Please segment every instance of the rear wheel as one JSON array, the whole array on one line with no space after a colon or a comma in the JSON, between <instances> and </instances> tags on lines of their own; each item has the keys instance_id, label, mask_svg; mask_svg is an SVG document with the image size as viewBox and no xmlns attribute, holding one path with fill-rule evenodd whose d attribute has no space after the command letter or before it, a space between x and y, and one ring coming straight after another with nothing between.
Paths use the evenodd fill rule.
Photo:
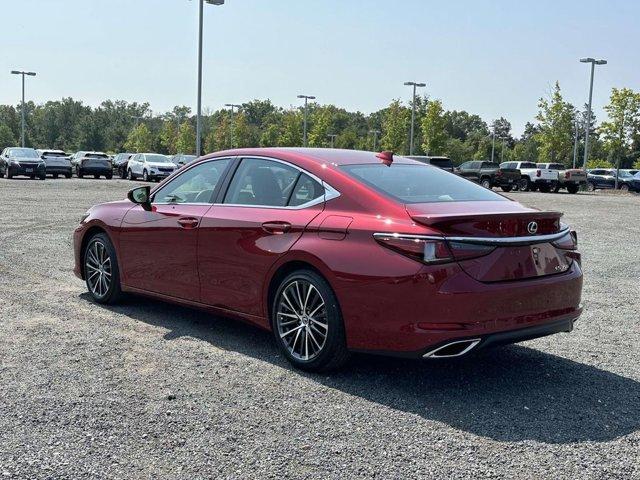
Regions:
<instances>
[{"instance_id":1,"label":"rear wheel","mask_svg":"<svg viewBox=\"0 0 640 480\"><path fill-rule=\"evenodd\" d=\"M486 188L487 189L491 189L491 180L488 178L482 178L480 183L482 187Z\"/></svg>"},{"instance_id":2,"label":"rear wheel","mask_svg":"<svg viewBox=\"0 0 640 480\"><path fill-rule=\"evenodd\" d=\"M121 178L124 179L128 178L127 177L127 173L125 169L119 169L119 173Z\"/></svg>"},{"instance_id":3,"label":"rear wheel","mask_svg":"<svg viewBox=\"0 0 640 480\"><path fill-rule=\"evenodd\" d=\"M545 193L549 193L551 189L551 186L549 185L543 184L538 187L540 192Z\"/></svg>"},{"instance_id":4,"label":"rear wheel","mask_svg":"<svg viewBox=\"0 0 640 480\"><path fill-rule=\"evenodd\" d=\"M552 186L552 190L554 193L558 193L561 188L560 183L558 182L553 182Z\"/></svg>"},{"instance_id":5,"label":"rear wheel","mask_svg":"<svg viewBox=\"0 0 640 480\"><path fill-rule=\"evenodd\" d=\"M511 192L513 188L513 186L509 185L508 186L504 186L500 188L505 192Z\"/></svg>"},{"instance_id":6,"label":"rear wheel","mask_svg":"<svg viewBox=\"0 0 640 480\"><path fill-rule=\"evenodd\" d=\"M596 189L595 183L589 182L587 184L587 191L592 192L594 192Z\"/></svg>"},{"instance_id":7,"label":"rear wheel","mask_svg":"<svg viewBox=\"0 0 640 480\"><path fill-rule=\"evenodd\" d=\"M55 173L51 176L55 179L59 178L58 177L58 174L56 173Z\"/></svg>"},{"instance_id":8,"label":"rear wheel","mask_svg":"<svg viewBox=\"0 0 640 480\"><path fill-rule=\"evenodd\" d=\"M135 176L130 168L129 170L128 168L127 175L127 179L130 180L135 180Z\"/></svg>"},{"instance_id":9,"label":"rear wheel","mask_svg":"<svg viewBox=\"0 0 640 480\"><path fill-rule=\"evenodd\" d=\"M112 173L107 173L109 174L106 174L105 178L108 180L112 179L113 175Z\"/></svg>"},{"instance_id":10,"label":"rear wheel","mask_svg":"<svg viewBox=\"0 0 640 480\"><path fill-rule=\"evenodd\" d=\"M100 175L97 175L95 174L93 175L94 179L99 179L100 177Z\"/></svg>"},{"instance_id":11,"label":"rear wheel","mask_svg":"<svg viewBox=\"0 0 640 480\"><path fill-rule=\"evenodd\" d=\"M531 183L528 177L522 177L519 182L519 189L522 191L529 191L530 189L530 185Z\"/></svg>"},{"instance_id":12,"label":"rear wheel","mask_svg":"<svg viewBox=\"0 0 640 480\"><path fill-rule=\"evenodd\" d=\"M286 357L295 367L310 371L326 371L335 369L345 364L349 357L341 312L336 298L331 288L324 278L312 271L302 269L289 274L281 283L274 298L271 315L273 331L277 345Z\"/></svg>"},{"instance_id":13,"label":"rear wheel","mask_svg":"<svg viewBox=\"0 0 640 480\"><path fill-rule=\"evenodd\" d=\"M46 178L46 174L42 174L38 175L39 180L45 180Z\"/></svg>"},{"instance_id":14,"label":"rear wheel","mask_svg":"<svg viewBox=\"0 0 640 480\"><path fill-rule=\"evenodd\" d=\"M72 177L72 173L70 172L68 173L66 173L65 176L66 179L70 179Z\"/></svg>"},{"instance_id":15,"label":"rear wheel","mask_svg":"<svg viewBox=\"0 0 640 480\"><path fill-rule=\"evenodd\" d=\"M116 257L115 250L108 236L104 233L99 233L92 237L87 244L83 253L84 273L86 284L90 294L97 303L116 303L122 294L119 277L119 270Z\"/></svg>"},{"instance_id":16,"label":"rear wheel","mask_svg":"<svg viewBox=\"0 0 640 480\"><path fill-rule=\"evenodd\" d=\"M78 167L76 171L77 177L81 179L82 177L83 179L83 174L81 169Z\"/></svg>"},{"instance_id":17,"label":"rear wheel","mask_svg":"<svg viewBox=\"0 0 640 480\"><path fill-rule=\"evenodd\" d=\"M621 187L619 187L621 191L628 192L629 190L629 186L626 184L624 183L619 186Z\"/></svg>"},{"instance_id":18,"label":"rear wheel","mask_svg":"<svg viewBox=\"0 0 640 480\"><path fill-rule=\"evenodd\" d=\"M5 171L5 175L7 179L12 179L13 176L8 166L7 166Z\"/></svg>"},{"instance_id":19,"label":"rear wheel","mask_svg":"<svg viewBox=\"0 0 640 480\"><path fill-rule=\"evenodd\" d=\"M143 179L145 182L149 181L149 178L148 173L145 169L143 172Z\"/></svg>"},{"instance_id":20,"label":"rear wheel","mask_svg":"<svg viewBox=\"0 0 640 480\"><path fill-rule=\"evenodd\" d=\"M578 185L568 185L567 187L567 191L571 194L573 194L577 193L579 189Z\"/></svg>"}]
</instances>

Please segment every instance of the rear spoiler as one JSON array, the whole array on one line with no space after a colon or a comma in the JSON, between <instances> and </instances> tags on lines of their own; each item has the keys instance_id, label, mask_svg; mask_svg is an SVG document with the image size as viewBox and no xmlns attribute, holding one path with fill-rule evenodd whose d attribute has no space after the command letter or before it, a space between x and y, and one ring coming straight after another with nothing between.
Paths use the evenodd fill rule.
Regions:
<instances>
[{"instance_id":1,"label":"rear spoiler","mask_svg":"<svg viewBox=\"0 0 640 480\"><path fill-rule=\"evenodd\" d=\"M563 212L551 211L534 211L516 212L510 211L508 212L474 213L452 214L412 214L411 218L424 225L433 226L446 222L452 222L457 223L464 220L487 221L505 219L514 219L523 218L536 220L539 219L558 219L563 216Z\"/></svg>"}]
</instances>

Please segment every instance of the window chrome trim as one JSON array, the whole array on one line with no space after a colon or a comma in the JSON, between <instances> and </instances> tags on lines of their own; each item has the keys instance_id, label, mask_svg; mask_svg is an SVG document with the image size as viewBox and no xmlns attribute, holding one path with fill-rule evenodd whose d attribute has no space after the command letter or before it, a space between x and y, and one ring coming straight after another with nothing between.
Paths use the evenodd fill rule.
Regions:
<instances>
[{"instance_id":1,"label":"window chrome trim","mask_svg":"<svg viewBox=\"0 0 640 480\"><path fill-rule=\"evenodd\" d=\"M436 240L444 240L459 243L466 243L479 245L502 246L518 246L535 244L551 242L557 240L570 233L570 228L567 225L558 232L551 234L514 237L473 237L421 235L416 235L396 233L375 233L372 235L376 238L390 237L397 238Z\"/></svg>"},{"instance_id":2,"label":"window chrome trim","mask_svg":"<svg viewBox=\"0 0 640 480\"><path fill-rule=\"evenodd\" d=\"M295 206L252 205L248 204L215 203L212 205L219 206L240 207L269 209L298 210L311 207L324 202L331 200L340 196L340 192L331 186L326 182L315 175L300 167L289 162L271 157L256 155L238 155L240 162L245 159L253 159L271 161L282 164L295 169L307 175L326 189L324 195L303 204ZM236 172L233 173L235 178ZM232 176L231 181L234 180Z\"/></svg>"}]
</instances>

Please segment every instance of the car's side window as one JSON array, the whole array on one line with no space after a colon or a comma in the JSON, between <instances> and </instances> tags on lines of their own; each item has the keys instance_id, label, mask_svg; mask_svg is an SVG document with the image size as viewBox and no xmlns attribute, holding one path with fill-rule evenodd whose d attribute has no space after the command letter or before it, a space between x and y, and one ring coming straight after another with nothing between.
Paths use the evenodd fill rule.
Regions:
<instances>
[{"instance_id":1,"label":"car's side window","mask_svg":"<svg viewBox=\"0 0 640 480\"><path fill-rule=\"evenodd\" d=\"M298 178L287 205L290 206L297 206L305 204L323 196L325 192L325 190L323 186L308 175L303 173L301 173Z\"/></svg>"},{"instance_id":2,"label":"car's side window","mask_svg":"<svg viewBox=\"0 0 640 480\"><path fill-rule=\"evenodd\" d=\"M252 158L245 158L241 162L230 184L224 199L224 204L282 207L286 206L300 176L300 170L279 162L269 160Z\"/></svg>"},{"instance_id":3,"label":"car's side window","mask_svg":"<svg viewBox=\"0 0 640 480\"><path fill-rule=\"evenodd\" d=\"M461 169L467 169L471 163L472 162L466 162L462 164L458 167Z\"/></svg>"},{"instance_id":4,"label":"car's side window","mask_svg":"<svg viewBox=\"0 0 640 480\"><path fill-rule=\"evenodd\" d=\"M224 173L231 160L228 158L205 162L189 169L177 177L154 193L153 203L173 203L177 204L190 203L212 203L214 192Z\"/></svg>"}]
</instances>

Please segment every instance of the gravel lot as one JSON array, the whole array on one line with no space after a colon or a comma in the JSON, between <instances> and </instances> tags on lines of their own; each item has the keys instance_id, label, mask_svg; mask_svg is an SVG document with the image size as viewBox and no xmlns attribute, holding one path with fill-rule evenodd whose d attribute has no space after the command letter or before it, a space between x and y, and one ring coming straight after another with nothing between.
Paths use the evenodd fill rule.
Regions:
<instances>
[{"instance_id":1,"label":"gravel lot","mask_svg":"<svg viewBox=\"0 0 640 480\"><path fill-rule=\"evenodd\" d=\"M475 358L451 362L426 363L365 356L356 357L345 370L331 376L307 374L292 370L276 350L269 334L240 323L138 297L114 308L92 304L81 281L72 275L71 233L83 212L92 204L122 198L132 183L119 180L0 180L0 478L418 478L640 478L640 245L640 195L513 193L513 197L530 206L565 211L565 219L579 231L585 273L584 314L572 332L482 353Z\"/></svg>"}]
</instances>

